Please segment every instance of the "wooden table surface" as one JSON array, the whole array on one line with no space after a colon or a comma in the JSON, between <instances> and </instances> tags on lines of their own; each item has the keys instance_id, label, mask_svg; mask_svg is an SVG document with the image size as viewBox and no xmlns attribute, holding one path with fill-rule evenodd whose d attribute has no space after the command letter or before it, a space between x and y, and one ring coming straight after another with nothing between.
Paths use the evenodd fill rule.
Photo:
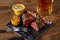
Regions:
<instances>
[{"instance_id":1,"label":"wooden table surface","mask_svg":"<svg viewBox=\"0 0 60 40\"><path fill-rule=\"evenodd\" d=\"M11 6L14 4L18 3L22 3L26 5L27 10L37 11L36 10L36 6L37 0L29 0L31 1L27 0L0 0L0 29L8 30L6 29L8 29L6 25L10 20L12 15L14 14L12 10L11 11ZM52 21L54 22L54 26L53 24L49 29L44 32L44 34L37 40L60 40L60 0L54 0L53 5L53 12L49 17L51 20ZM9 32L11 33L0 33L0 40L6 40L13 37L19 37L13 32Z\"/></svg>"}]
</instances>

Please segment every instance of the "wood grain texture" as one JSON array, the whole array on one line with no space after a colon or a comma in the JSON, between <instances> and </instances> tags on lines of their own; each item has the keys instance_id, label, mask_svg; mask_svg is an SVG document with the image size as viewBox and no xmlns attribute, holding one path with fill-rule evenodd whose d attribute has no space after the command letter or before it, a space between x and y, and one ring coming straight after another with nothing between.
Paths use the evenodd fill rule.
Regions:
<instances>
[{"instance_id":1,"label":"wood grain texture","mask_svg":"<svg viewBox=\"0 0 60 40\"><path fill-rule=\"evenodd\" d=\"M8 28L7 29L6 24L10 21L11 17L14 13L11 9L11 6L14 4L18 3L22 3L26 6L27 10L37 11L36 10L37 0L0 0L0 29L2 29L7 30ZM49 29L44 32L44 34L37 40L60 40L60 0L54 0L53 5L53 12L49 17L51 20L52 21L54 22L54 25L49 28ZM6 40L13 37L17 37L17 35L13 32L9 33L0 33L0 40Z\"/></svg>"}]
</instances>

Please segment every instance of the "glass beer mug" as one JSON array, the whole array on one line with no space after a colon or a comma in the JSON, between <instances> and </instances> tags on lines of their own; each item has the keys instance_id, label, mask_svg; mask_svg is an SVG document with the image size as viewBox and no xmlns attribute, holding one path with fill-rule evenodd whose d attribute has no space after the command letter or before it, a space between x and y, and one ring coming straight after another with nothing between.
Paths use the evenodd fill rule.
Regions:
<instances>
[{"instance_id":1,"label":"glass beer mug","mask_svg":"<svg viewBox=\"0 0 60 40\"><path fill-rule=\"evenodd\" d=\"M40 15L45 18L52 13L52 0L38 0L37 11L39 14Z\"/></svg>"}]
</instances>

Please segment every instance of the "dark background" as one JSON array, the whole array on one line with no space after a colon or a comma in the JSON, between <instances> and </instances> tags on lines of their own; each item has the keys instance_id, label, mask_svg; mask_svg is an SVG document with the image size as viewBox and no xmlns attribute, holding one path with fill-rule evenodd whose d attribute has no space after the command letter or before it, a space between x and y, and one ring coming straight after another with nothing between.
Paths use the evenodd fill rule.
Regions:
<instances>
[{"instance_id":1,"label":"dark background","mask_svg":"<svg viewBox=\"0 0 60 40\"><path fill-rule=\"evenodd\" d=\"M23 3L26 7L27 11L28 10L36 11L37 0L0 0L0 29L8 30L6 29L8 29L6 25L10 20L11 16L15 13L11 10L11 6L14 4L19 3ZM54 25L49 28L49 29L44 32L44 34L37 40L60 40L60 0L54 0L53 5L53 12L49 17L51 20L52 21L54 22ZM0 40L6 40L13 37L19 37L13 32L9 33L0 33Z\"/></svg>"}]
</instances>

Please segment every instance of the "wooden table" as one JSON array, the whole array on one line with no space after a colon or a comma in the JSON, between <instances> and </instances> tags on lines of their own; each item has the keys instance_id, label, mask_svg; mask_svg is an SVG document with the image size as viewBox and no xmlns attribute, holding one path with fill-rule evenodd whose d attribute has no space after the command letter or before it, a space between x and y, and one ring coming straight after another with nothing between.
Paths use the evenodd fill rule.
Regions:
<instances>
[{"instance_id":1,"label":"wooden table","mask_svg":"<svg viewBox=\"0 0 60 40\"><path fill-rule=\"evenodd\" d=\"M13 15L13 11L11 10L11 6L16 3L21 3L25 4L28 10L32 10L33 12L33 8L35 12L36 10L36 6L35 8L37 1L37 0L30 1L24 0L25 1L21 0L17 0L19 1L14 0L10 1L11 0L7 0L3 1L5 0L0 0L0 29L8 30L6 29L8 29L6 25L10 20L12 15ZM53 7L53 14L50 15L51 22L52 20L54 23L54 25L49 28L49 29L44 32L44 34L37 40L60 40L60 0L54 0ZM0 40L6 40L13 37L19 37L13 32L9 33L0 33ZM34 2L33 3L33 1L34 1Z\"/></svg>"}]
</instances>

